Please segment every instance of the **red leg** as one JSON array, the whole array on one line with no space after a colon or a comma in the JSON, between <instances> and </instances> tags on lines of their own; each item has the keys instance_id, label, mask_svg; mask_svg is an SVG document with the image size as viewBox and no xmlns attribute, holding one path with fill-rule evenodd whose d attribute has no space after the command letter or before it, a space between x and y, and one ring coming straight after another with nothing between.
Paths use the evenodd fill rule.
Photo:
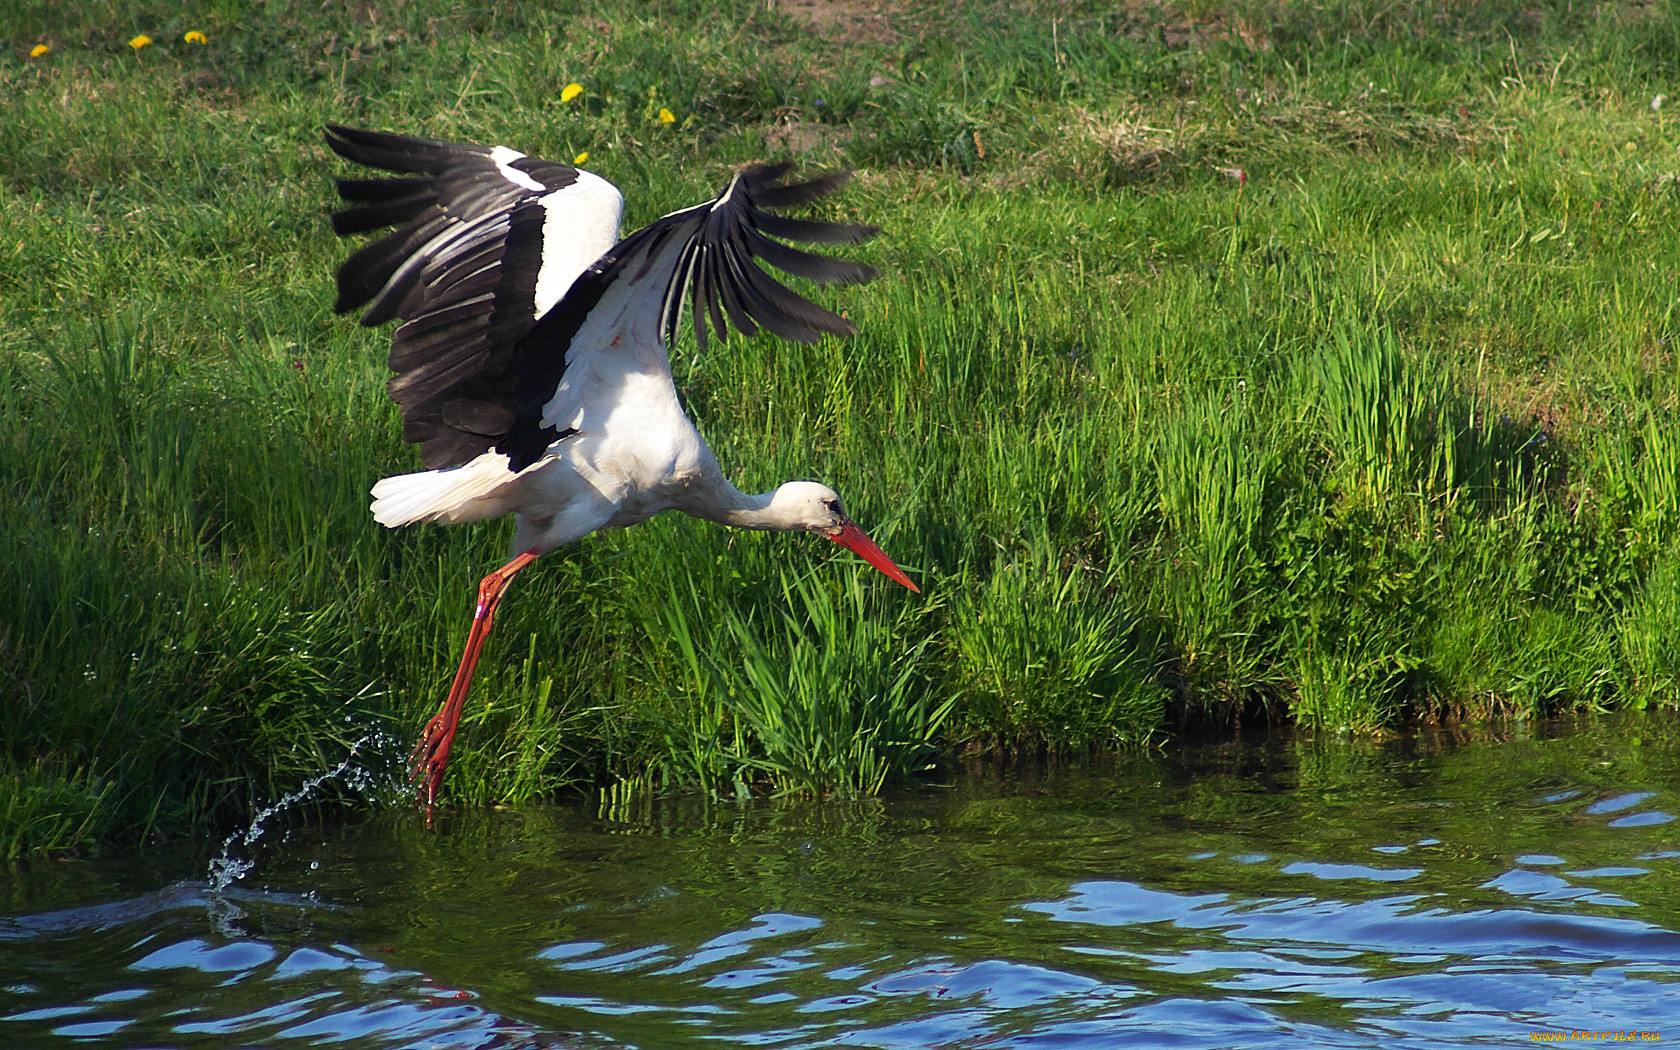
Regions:
<instances>
[{"instance_id":1,"label":"red leg","mask_svg":"<svg viewBox=\"0 0 1680 1050\"><path fill-rule=\"evenodd\" d=\"M420 798L427 805L428 818L443 777L451 745L484 641L491 628L495 609L514 577L537 558L537 552L527 551L481 580L473 621L458 670L450 690L439 712L428 721L410 758L410 779L421 781Z\"/></svg>"}]
</instances>

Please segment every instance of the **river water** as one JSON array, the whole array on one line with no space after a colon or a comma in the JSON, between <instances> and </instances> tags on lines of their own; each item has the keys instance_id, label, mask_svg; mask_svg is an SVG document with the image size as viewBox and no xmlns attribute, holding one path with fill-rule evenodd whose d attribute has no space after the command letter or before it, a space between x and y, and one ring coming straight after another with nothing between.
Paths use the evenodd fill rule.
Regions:
<instances>
[{"instance_id":1,"label":"river water","mask_svg":"<svg viewBox=\"0 0 1680 1050\"><path fill-rule=\"evenodd\" d=\"M173 848L135 856L29 863L0 874L0 1046L681 1047L1507 1047L1557 1037L1576 1042L1680 1040L1680 728L1668 714L1522 726L1460 737L1427 733L1378 744L1283 739L1170 747L1169 752L1084 768L956 778L862 803L709 805L666 801L626 813L562 807L447 814L428 832L412 811L388 811L269 835L244 879L212 893L207 857Z\"/></svg>"}]
</instances>

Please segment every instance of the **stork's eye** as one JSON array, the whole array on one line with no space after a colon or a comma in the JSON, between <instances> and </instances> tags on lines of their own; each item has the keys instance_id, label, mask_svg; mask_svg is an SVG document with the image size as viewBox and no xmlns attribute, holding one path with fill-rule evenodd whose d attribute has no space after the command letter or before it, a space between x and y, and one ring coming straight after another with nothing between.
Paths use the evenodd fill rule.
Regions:
<instances>
[{"instance_id":1,"label":"stork's eye","mask_svg":"<svg viewBox=\"0 0 1680 1050\"><path fill-rule=\"evenodd\" d=\"M825 508L836 514L841 514L840 502L836 499L828 499L823 501Z\"/></svg>"}]
</instances>

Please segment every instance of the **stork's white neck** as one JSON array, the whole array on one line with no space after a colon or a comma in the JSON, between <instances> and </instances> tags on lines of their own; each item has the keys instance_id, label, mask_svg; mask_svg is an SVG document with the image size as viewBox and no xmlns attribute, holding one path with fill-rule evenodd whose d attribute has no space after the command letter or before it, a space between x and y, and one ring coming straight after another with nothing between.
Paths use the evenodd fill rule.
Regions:
<instances>
[{"instance_id":1,"label":"stork's white neck","mask_svg":"<svg viewBox=\"0 0 1680 1050\"><path fill-rule=\"evenodd\" d=\"M783 531L804 530L828 531L837 527L839 518L838 499L830 489L817 483L801 481L785 483L773 491L756 494L742 493L719 474L701 491L696 491L688 505L683 507L688 513L736 528Z\"/></svg>"},{"instance_id":2,"label":"stork's white neck","mask_svg":"<svg viewBox=\"0 0 1680 1050\"><path fill-rule=\"evenodd\" d=\"M720 478L718 484L704 501L692 510L696 515L731 527L760 530L783 530L799 527L789 521L784 513L778 513L775 500L776 490L755 494L741 492L726 480Z\"/></svg>"}]
</instances>

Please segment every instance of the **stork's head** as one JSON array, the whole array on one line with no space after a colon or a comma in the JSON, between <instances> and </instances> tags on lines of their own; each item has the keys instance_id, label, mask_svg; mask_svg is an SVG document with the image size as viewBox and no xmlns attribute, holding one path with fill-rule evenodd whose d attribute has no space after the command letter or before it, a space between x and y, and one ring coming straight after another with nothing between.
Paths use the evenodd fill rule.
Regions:
<instances>
[{"instance_id":1,"label":"stork's head","mask_svg":"<svg viewBox=\"0 0 1680 1050\"><path fill-rule=\"evenodd\" d=\"M829 487L815 482L797 481L784 484L775 491L771 505L772 514L790 530L801 529L825 536L855 553L895 581L918 593L920 588L844 513L839 496Z\"/></svg>"}]
</instances>

